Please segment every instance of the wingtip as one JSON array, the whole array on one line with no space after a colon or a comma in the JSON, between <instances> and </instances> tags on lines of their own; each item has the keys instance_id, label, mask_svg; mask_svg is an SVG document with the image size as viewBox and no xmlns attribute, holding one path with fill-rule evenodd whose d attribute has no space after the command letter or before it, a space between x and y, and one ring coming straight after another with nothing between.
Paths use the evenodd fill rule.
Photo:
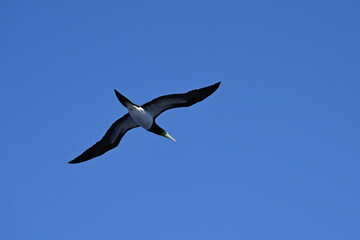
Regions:
<instances>
[{"instance_id":1,"label":"wingtip","mask_svg":"<svg viewBox=\"0 0 360 240\"><path fill-rule=\"evenodd\" d=\"M217 82L216 83L209 86L207 87L210 89L214 89L215 92L219 87L221 83L221 81Z\"/></svg>"},{"instance_id":2,"label":"wingtip","mask_svg":"<svg viewBox=\"0 0 360 240\"><path fill-rule=\"evenodd\" d=\"M212 92L208 95L210 95L216 91L219 87L221 83L221 81L220 81L216 83L208 87L207 88Z\"/></svg>"},{"instance_id":3,"label":"wingtip","mask_svg":"<svg viewBox=\"0 0 360 240\"><path fill-rule=\"evenodd\" d=\"M80 163L85 161L87 161L82 159L78 157L68 162L68 164L75 164Z\"/></svg>"}]
</instances>

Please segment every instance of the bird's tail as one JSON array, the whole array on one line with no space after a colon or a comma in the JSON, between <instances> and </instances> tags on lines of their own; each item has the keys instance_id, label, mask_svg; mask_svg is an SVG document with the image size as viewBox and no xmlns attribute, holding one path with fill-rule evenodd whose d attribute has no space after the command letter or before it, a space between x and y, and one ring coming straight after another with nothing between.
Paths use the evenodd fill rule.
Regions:
<instances>
[{"instance_id":1,"label":"bird's tail","mask_svg":"<svg viewBox=\"0 0 360 240\"><path fill-rule=\"evenodd\" d=\"M118 99L121 103L123 106L127 108L128 106L128 104L135 105L135 104L131 102L131 101L121 94L115 89L114 90L116 95Z\"/></svg>"}]
</instances>

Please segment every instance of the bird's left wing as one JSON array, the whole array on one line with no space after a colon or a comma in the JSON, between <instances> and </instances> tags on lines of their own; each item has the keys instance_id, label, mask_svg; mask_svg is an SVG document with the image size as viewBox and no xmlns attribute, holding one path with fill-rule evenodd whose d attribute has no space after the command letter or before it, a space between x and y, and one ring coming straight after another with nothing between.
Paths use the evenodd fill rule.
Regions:
<instances>
[{"instance_id":1,"label":"bird's left wing","mask_svg":"<svg viewBox=\"0 0 360 240\"><path fill-rule=\"evenodd\" d=\"M128 113L113 123L102 139L95 144L80 155L68 163L73 164L83 162L91 159L101 155L110 150L118 146L120 141L127 131L131 130L131 129L139 126L131 117Z\"/></svg>"}]
</instances>

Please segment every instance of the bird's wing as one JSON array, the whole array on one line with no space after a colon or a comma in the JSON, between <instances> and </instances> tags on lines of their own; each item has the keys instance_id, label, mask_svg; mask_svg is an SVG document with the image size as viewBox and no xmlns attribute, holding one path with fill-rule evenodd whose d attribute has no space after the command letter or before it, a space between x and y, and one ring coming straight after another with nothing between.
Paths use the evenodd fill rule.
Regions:
<instances>
[{"instance_id":1,"label":"bird's wing","mask_svg":"<svg viewBox=\"0 0 360 240\"><path fill-rule=\"evenodd\" d=\"M220 82L203 88L193 90L186 93L180 94L175 94L167 95L156 98L149 102L141 106L147 111L155 118L165 111L172 108L183 107L188 107L194 104L203 100L209 96L216 91L220 84Z\"/></svg>"},{"instance_id":2,"label":"bird's wing","mask_svg":"<svg viewBox=\"0 0 360 240\"><path fill-rule=\"evenodd\" d=\"M125 134L125 133L131 129L140 126L136 123L135 123L129 114L125 114L125 115L114 122L106 133L101 140L96 143L91 147L84 152L79 156L69 162L71 164L83 162L91 159L101 155L117 146L122 138Z\"/></svg>"}]
</instances>

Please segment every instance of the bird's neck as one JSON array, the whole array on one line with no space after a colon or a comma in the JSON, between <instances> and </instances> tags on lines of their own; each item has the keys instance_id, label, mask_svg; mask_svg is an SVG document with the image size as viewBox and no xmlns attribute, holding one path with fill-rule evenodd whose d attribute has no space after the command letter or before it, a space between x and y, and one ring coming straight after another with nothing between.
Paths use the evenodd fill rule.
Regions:
<instances>
[{"instance_id":1,"label":"bird's neck","mask_svg":"<svg viewBox=\"0 0 360 240\"><path fill-rule=\"evenodd\" d=\"M149 131L162 136L163 135L167 132L159 126L154 122L153 123L150 129L147 130Z\"/></svg>"}]
</instances>

